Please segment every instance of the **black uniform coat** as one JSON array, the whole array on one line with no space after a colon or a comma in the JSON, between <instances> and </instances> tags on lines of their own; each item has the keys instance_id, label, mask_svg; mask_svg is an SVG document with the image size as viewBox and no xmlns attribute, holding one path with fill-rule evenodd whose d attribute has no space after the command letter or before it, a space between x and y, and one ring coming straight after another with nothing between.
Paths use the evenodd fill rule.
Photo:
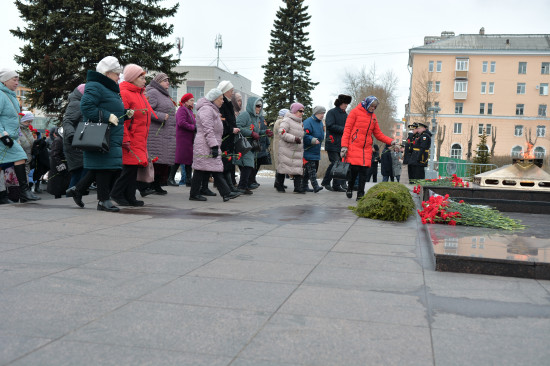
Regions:
<instances>
[{"instance_id":1,"label":"black uniform coat","mask_svg":"<svg viewBox=\"0 0 550 366\"><path fill-rule=\"evenodd\" d=\"M413 141L412 148L412 152L408 163L409 165L427 167L429 158L431 143L431 139L432 135L430 131L426 130L418 135L416 139Z\"/></svg>"},{"instance_id":2,"label":"black uniform coat","mask_svg":"<svg viewBox=\"0 0 550 366\"><path fill-rule=\"evenodd\" d=\"M339 107L336 107L329 110L326 115L325 120L326 127L325 148L326 151L333 151L340 152L341 148L341 141L345 126L347 117L347 113Z\"/></svg>"}]
</instances>

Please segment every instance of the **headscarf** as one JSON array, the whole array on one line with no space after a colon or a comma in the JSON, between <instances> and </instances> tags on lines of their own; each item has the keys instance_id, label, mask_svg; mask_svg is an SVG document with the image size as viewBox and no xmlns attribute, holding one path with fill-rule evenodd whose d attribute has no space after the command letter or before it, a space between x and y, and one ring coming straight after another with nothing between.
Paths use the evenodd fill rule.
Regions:
<instances>
[{"instance_id":1,"label":"headscarf","mask_svg":"<svg viewBox=\"0 0 550 366\"><path fill-rule=\"evenodd\" d=\"M240 112L242 108L242 95L239 93L234 93L231 98L231 100L234 110L235 114L241 113ZM241 105L240 107L238 103L239 99L241 101Z\"/></svg>"},{"instance_id":2,"label":"headscarf","mask_svg":"<svg viewBox=\"0 0 550 366\"><path fill-rule=\"evenodd\" d=\"M371 105L374 101L375 102L379 103L378 99L374 96L371 95L371 96L366 97L364 101L361 102L361 104L365 109L368 113L372 113L368 111L368 109Z\"/></svg>"}]
</instances>

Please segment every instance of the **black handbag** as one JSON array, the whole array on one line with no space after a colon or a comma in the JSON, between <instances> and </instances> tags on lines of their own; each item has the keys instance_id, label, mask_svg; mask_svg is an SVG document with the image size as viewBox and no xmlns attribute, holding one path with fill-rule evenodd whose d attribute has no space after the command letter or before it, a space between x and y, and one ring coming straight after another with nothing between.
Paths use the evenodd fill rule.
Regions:
<instances>
[{"instance_id":1,"label":"black handbag","mask_svg":"<svg viewBox=\"0 0 550 366\"><path fill-rule=\"evenodd\" d=\"M333 165L331 172L331 177L332 179L336 179L349 180L351 176L351 164L347 162L341 161L336 161Z\"/></svg>"},{"instance_id":2,"label":"black handbag","mask_svg":"<svg viewBox=\"0 0 550 366\"><path fill-rule=\"evenodd\" d=\"M252 152L260 152L261 150L261 146L259 140L252 139L251 144L252 148L251 149Z\"/></svg>"},{"instance_id":3,"label":"black handbag","mask_svg":"<svg viewBox=\"0 0 550 366\"><path fill-rule=\"evenodd\" d=\"M99 112L99 122L97 123L89 121L83 122L79 122L75 132L72 144L72 147L83 151L94 152L102 152L104 153L109 152L110 144L110 132L109 123L102 122L101 111Z\"/></svg>"},{"instance_id":4,"label":"black handbag","mask_svg":"<svg viewBox=\"0 0 550 366\"><path fill-rule=\"evenodd\" d=\"M234 145L235 147L235 152L244 155L249 152L252 148L252 146L248 140L239 132L236 136Z\"/></svg>"}]
</instances>

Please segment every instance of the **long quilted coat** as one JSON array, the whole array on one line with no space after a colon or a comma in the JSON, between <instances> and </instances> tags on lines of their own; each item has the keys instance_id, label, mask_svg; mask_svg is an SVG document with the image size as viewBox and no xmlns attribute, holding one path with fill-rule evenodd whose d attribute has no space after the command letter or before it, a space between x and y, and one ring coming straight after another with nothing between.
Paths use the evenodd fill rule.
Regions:
<instances>
[{"instance_id":1,"label":"long quilted coat","mask_svg":"<svg viewBox=\"0 0 550 366\"><path fill-rule=\"evenodd\" d=\"M4 131L8 133L10 137L15 141L11 148L0 142L0 164L5 163L14 162L27 159L26 153L18 142L20 129L19 118L20 109L19 102L17 101L15 92L9 89L2 83L0 83L0 137Z\"/></svg>"},{"instance_id":2,"label":"long quilted coat","mask_svg":"<svg viewBox=\"0 0 550 366\"><path fill-rule=\"evenodd\" d=\"M67 161L69 171L82 168L83 164L83 155L81 150L72 147L72 143L77 126L82 119L82 114L80 109L80 105L82 94L76 87L69 95L67 108L63 117L63 135L64 151Z\"/></svg>"},{"instance_id":3,"label":"long quilted coat","mask_svg":"<svg viewBox=\"0 0 550 366\"><path fill-rule=\"evenodd\" d=\"M104 75L95 71L90 70L87 74L87 81L84 94L81 99L80 108L85 121L99 122L99 111L103 112L101 122L108 123L109 115L113 114L118 117L123 116L125 112L123 103L119 95L120 91L118 84ZM122 170L122 144L124 129L122 121L124 120L120 118L118 126L110 125L110 149L108 153L96 152L84 152L84 168L93 170L114 169Z\"/></svg>"},{"instance_id":4,"label":"long quilted coat","mask_svg":"<svg viewBox=\"0 0 550 366\"><path fill-rule=\"evenodd\" d=\"M391 144L393 140L382 133L379 126L375 113L368 113L363 106L360 104L352 110L348 116L342 138L341 146L349 148L346 157L346 161L353 165L371 167L371 162L373 139L372 134L380 141L386 144Z\"/></svg>"},{"instance_id":5,"label":"long quilted coat","mask_svg":"<svg viewBox=\"0 0 550 366\"><path fill-rule=\"evenodd\" d=\"M124 136L123 143L130 143L130 151L123 149L123 165L137 165L146 166L148 163L147 141L149 133L149 127L151 123L151 115L154 114L152 108L146 98L144 92L145 88L140 88L131 83L125 81L120 84L121 95L125 109L132 109L135 111L133 117L124 123ZM152 160L155 156L151 156Z\"/></svg>"},{"instance_id":6,"label":"long quilted coat","mask_svg":"<svg viewBox=\"0 0 550 366\"><path fill-rule=\"evenodd\" d=\"M260 123L259 125L260 118L260 114L256 114L255 110L255 106L256 102L259 98L253 97L249 97L247 101L246 110L240 113L236 120L237 126L240 130L242 135L248 139L248 141L252 143L252 132L260 133ZM235 164L240 166L251 167L255 167L255 152L250 151L241 157L239 160L235 159Z\"/></svg>"},{"instance_id":7,"label":"long quilted coat","mask_svg":"<svg viewBox=\"0 0 550 366\"><path fill-rule=\"evenodd\" d=\"M191 165L193 162L193 143L196 130L196 121L192 110L183 105L177 110L176 117L176 144L175 163L180 164Z\"/></svg>"},{"instance_id":8,"label":"long quilted coat","mask_svg":"<svg viewBox=\"0 0 550 366\"><path fill-rule=\"evenodd\" d=\"M221 158L221 152L220 148L222 140L223 126L219 110L214 103L202 97L197 103L197 131L193 147L193 169L205 171L219 172L223 172L223 164ZM218 145L218 156L215 158L210 157L211 153L211 148Z\"/></svg>"},{"instance_id":9,"label":"long quilted coat","mask_svg":"<svg viewBox=\"0 0 550 366\"><path fill-rule=\"evenodd\" d=\"M277 132L279 136L277 169L277 173L302 176L303 172L303 138L304 134L303 125L301 118L289 112L288 111L280 124ZM295 141L295 137L299 137L302 141L298 144Z\"/></svg>"},{"instance_id":10,"label":"long quilted coat","mask_svg":"<svg viewBox=\"0 0 550 366\"><path fill-rule=\"evenodd\" d=\"M171 165L175 163L176 137L176 104L169 95L167 90L155 81L152 81L146 88L146 96L151 106L157 117L152 114L147 145L148 151L151 157L159 157L157 163L162 164ZM169 116L165 122L167 113Z\"/></svg>"}]
</instances>

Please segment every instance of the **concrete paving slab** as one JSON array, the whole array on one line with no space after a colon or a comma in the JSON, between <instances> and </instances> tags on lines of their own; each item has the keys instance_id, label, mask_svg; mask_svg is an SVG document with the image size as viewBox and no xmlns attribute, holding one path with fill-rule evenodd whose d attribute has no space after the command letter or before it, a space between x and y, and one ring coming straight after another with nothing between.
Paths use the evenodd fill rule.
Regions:
<instances>
[{"instance_id":1,"label":"concrete paving slab","mask_svg":"<svg viewBox=\"0 0 550 366\"><path fill-rule=\"evenodd\" d=\"M316 239L300 238L300 240L293 240L292 238L286 237L275 236L271 233L258 237L250 241L247 245L254 245L270 247L292 249L313 250L328 251L337 243L338 239Z\"/></svg>"},{"instance_id":2,"label":"concrete paving slab","mask_svg":"<svg viewBox=\"0 0 550 366\"><path fill-rule=\"evenodd\" d=\"M414 258L398 257L394 256L372 255L349 253L330 252L323 260L321 263L328 266L341 267L357 269L364 269L384 271L407 272L414 273L421 272L422 268Z\"/></svg>"},{"instance_id":3,"label":"concrete paving slab","mask_svg":"<svg viewBox=\"0 0 550 366\"><path fill-rule=\"evenodd\" d=\"M116 236L108 236L91 232L62 238L43 244L43 247L57 247L81 249L91 249L117 251L123 251L138 247L152 241L152 239L148 237L138 237Z\"/></svg>"},{"instance_id":4,"label":"concrete paving slab","mask_svg":"<svg viewBox=\"0 0 550 366\"><path fill-rule=\"evenodd\" d=\"M393 244L380 244L361 241L352 241L340 240L337 245L333 247L333 252L363 254L384 255L404 257L409 257L413 258L416 257L416 247L413 242L413 245Z\"/></svg>"},{"instance_id":5,"label":"concrete paving slab","mask_svg":"<svg viewBox=\"0 0 550 366\"><path fill-rule=\"evenodd\" d=\"M163 254L181 256L196 256L214 259L220 257L242 245L241 243L231 244L219 242L214 242L194 241L186 240L184 234L180 240L173 237L150 242L150 243L133 248L129 251L156 254Z\"/></svg>"},{"instance_id":6,"label":"concrete paving slab","mask_svg":"<svg viewBox=\"0 0 550 366\"><path fill-rule=\"evenodd\" d=\"M21 263L4 263L0 262L0 290L11 288L34 279L38 279L70 268L71 265L47 264L33 263L35 264Z\"/></svg>"},{"instance_id":7,"label":"concrete paving slab","mask_svg":"<svg viewBox=\"0 0 550 366\"><path fill-rule=\"evenodd\" d=\"M239 247L223 257L228 259L247 260L295 264L310 264L314 265L319 263L327 253L326 251L280 248L256 246L247 244Z\"/></svg>"},{"instance_id":8,"label":"concrete paving slab","mask_svg":"<svg viewBox=\"0 0 550 366\"><path fill-rule=\"evenodd\" d=\"M32 245L2 253L0 260L3 263L15 263L38 264L71 265L76 266L94 260L109 256L115 253L115 251L109 250L80 249L72 248L46 247L48 246ZM47 239L47 244L51 241Z\"/></svg>"},{"instance_id":9,"label":"concrete paving slab","mask_svg":"<svg viewBox=\"0 0 550 366\"><path fill-rule=\"evenodd\" d=\"M22 336L6 334L1 334L4 332L0 332L0 364L4 365L38 349L51 341L51 339L34 337Z\"/></svg>"}]
</instances>

